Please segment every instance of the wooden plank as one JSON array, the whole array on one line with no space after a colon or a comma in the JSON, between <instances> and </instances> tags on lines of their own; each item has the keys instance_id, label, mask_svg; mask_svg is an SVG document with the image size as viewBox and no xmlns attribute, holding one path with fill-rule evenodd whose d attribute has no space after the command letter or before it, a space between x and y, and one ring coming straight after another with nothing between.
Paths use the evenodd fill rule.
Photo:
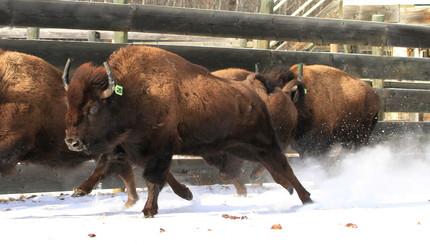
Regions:
<instances>
[{"instance_id":1,"label":"wooden plank","mask_svg":"<svg viewBox=\"0 0 430 245\"><path fill-rule=\"evenodd\" d=\"M390 23L396 23L400 22L400 5L346 5L343 7L344 13L344 18L347 19L362 20L367 21L371 21L373 15L385 15L385 22Z\"/></svg>"},{"instance_id":2,"label":"wooden plank","mask_svg":"<svg viewBox=\"0 0 430 245\"><path fill-rule=\"evenodd\" d=\"M413 89L425 89L430 90L430 83L428 82L410 82L388 81L384 81L384 87L387 88L394 88Z\"/></svg>"},{"instance_id":3,"label":"wooden plank","mask_svg":"<svg viewBox=\"0 0 430 245\"><path fill-rule=\"evenodd\" d=\"M381 46L398 46L420 48L430 48L429 26L401 25L386 23L375 23L363 21L342 20L261 14L237 12L193 9L131 4L127 5L120 5L96 3L59 1L5 0L0 2L0 25L15 26L27 26L98 30L149 32L226 37L304 42L312 42L318 44L347 44Z\"/></svg>"},{"instance_id":4,"label":"wooden plank","mask_svg":"<svg viewBox=\"0 0 430 245\"><path fill-rule=\"evenodd\" d=\"M426 90L410 89L378 89L378 93L383 101L384 109L385 112L417 112L430 113L430 91Z\"/></svg>"},{"instance_id":5,"label":"wooden plank","mask_svg":"<svg viewBox=\"0 0 430 245\"><path fill-rule=\"evenodd\" d=\"M426 81L430 80L430 58L397 57L377 56L354 54L284 51L262 50L239 48L205 47L169 45L153 45L167 50L177 54L192 62L206 67L211 70L216 70L231 67L235 67L247 69L253 71L256 63L260 64L260 70L267 69L279 65L293 65L298 63L313 64L321 64L336 67L349 73L354 76L362 78L413 80ZM0 48L27 53L43 58L48 62L62 69L68 57L74 57L75 61L71 68L81 63L91 61L97 64L102 64L112 52L125 45L123 44L98 43L84 42L76 42L24 40L0 40Z\"/></svg>"},{"instance_id":6,"label":"wooden plank","mask_svg":"<svg viewBox=\"0 0 430 245\"><path fill-rule=\"evenodd\" d=\"M271 67L282 64L289 65L296 64L301 62L308 65L315 64L321 64L335 67L347 72L356 77L362 78L385 79L415 80L426 81L430 80L430 71L426 71L430 59L406 57L398 57L378 56L355 54L329 53L317 52L271 51L272 59Z\"/></svg>"},{"instance_id":7,"label":"wooden plank","mask_svg":"<svg viewBox=\"0 0 430 245\"><path fill-rule=\"evenodd\" d=\"M430 8L426 7L417 6L411 5L366 5L345 5L344 8L344 19L349 19L371 21L371 16L377 14L384 15L387 23L397 23L417 25L430 25Z\"/></svg>"},{"instance_id":8,"label":"wooden plank","mask_svg":"<svg viewBox=\"0 0 430 245\"><path fill-rule=\"evenodd\" d=\"M0 194L17 193L47 192L56 191L70 191L81 183L91 174L95 167L95 162L86 162L77 168L69 170L50 169L37 165L17 165L17 175L4 177L0 177ZM402 144L407 140L418 143L423 143L421 148L417 148L413 154L422 154L426 152L425 145L423 142L427 142L430 138L430 122L378 122L371 137L371 142L375 143L394 142L399 144L391 146L402 148ZM199 157L180 157L176 156L172 161L171 171L180 182L189 185L198 185L229 184L220 180L219 176L219 172L216 168L209 166ZM267 172L257 181L251 181L249 177L252 170L256 165L256 163L249 163L244 165L244 173L242 176L245 183L268 183L274 181ZM112 176L102 181L102 189L110 189L123 187L122 181L117 177ZM139 176L142 176L142 169L138 167L134 170L137 187L141 188L145 187L144 180ZM288 159L294 169L296 165L301 164L297 155L289 154Z\"/></svg>"},{"instance_id":9,"label":"wooden plank","mask_svg":"<svg viewBox=\"0 0 430 245\"><path fill-rule=\"evenodd\" d=\"M21 193L46 192L59 191L69 191L78 186L91 174L95 167L95 162L87 162L76 168L67 170L55 169L50 169L37 165L17 165L17 174L10 176L0 177L0 194ZM219 171L214 167L209 166L200 158L186 158L178 159L172 160L171 171L180 182L189 185L207 185L220 184L225 183L219 179ZM256 183L273 182L273 179L266 173L259 181L251 181L249 177L253 168L256 166L256 163L245 164L243 178L246 183ZM124 186L119 177L115 176L110 176L102 181L101 188L108 189L120 188ZM142 177L142 168L136 167L134 171L136 183L137 187L141 188L146 187Z\"/></svg>"},{"instance_id":10,"label":"wooden plank","mask_svg":"<svg viewBox=\"0 0 430 245\"><path fill-rule=\"evenodd\" d=\"M401 7L400 10L400 23L409 24L411 24L430 25L430 8L428 7L414 7L416 8Z\"/></svg>"},{"instance_id":11,"label":"wooden plank","mask_svg":"<svg viewBox=\"0 0 430 245\"><path fill-rule=\"evenodd\" d=\"M233 43L238 41L233 38L219 38L203 36L176 35L172 34L147 33L129 32L128 35L129 40L135 42L171 42L173 43L178 42L201 43ZM75 41L80 39L85 41L88 37L88 32L90 31L84 30L60 29L44 28L40 30L40 39L57 39L64 40L71 39L68 41ZM25 39L27 30L26 28L0 28L0 39ZM114 37L114 33L110 31L97 31L100 35L100 39L110 43Z\"/></svg>"},{"instance_id":12,"label":"wooden plank","mask_svg":"<svg viewBox=\"0 0 430 245\"><path fill-rule=\"evenodd\" d=\"M375 137L386 136L400 135L412 132L418 132L421 134L425 135L430 136L430 122L402 122L382 121L378 121L372 134L372 137L377 138Z\"/></svg>"}]
</instances>

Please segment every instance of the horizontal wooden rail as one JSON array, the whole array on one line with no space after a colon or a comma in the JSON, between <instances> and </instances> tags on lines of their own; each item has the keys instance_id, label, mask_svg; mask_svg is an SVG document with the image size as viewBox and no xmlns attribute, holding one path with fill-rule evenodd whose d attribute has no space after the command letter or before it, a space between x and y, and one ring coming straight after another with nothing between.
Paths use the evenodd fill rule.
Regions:
<instances>
[{"instance_id":1,"label":"horizontal wooden rail","mask_svg":"<svg viewBox=\"0 0 430 245\"><path fill-rule=\"evenodd\" d=\"M59 1L2 0L0 4L0 25L49 28L81 29L96 30L149 32L177 34L274 40L283 41L310 42L321 44L332 44L330 43L382 46L392 46L418 48L430 48L430 26L396 24L376 22L314 18L290 16L207 10L131 4L127 5L121 5L98 3Z\"/></svg>"},{"instance_id":2,"label":"horizontal wooden rail","mask_svg":"<svg viewBox=\"0 0 430 245\"><path fill-rule=\"evenodd\" d=\"M419 89L430 90L430 82L414 81L413 82L409 81L393 81L387 80L389 81L384 81L383 84L384 88L388 88L405 89ZM371 85L372 83L372 81L367 79L364 79L364 81Z\"/></svg>"},{"instance_id":3,"label":"horizontal wooden rail","mask_svg":"<svg viewBox=\"0 0 430 245\"><path fill-rule=\"evenodd\" d=\"M0 194L15 193L47 192L56 191L70 191L75 187L82 183L92 172L95 166L94 162L88 162L75 169L70 170L50 169L36 165L19 165L17 168L17 174L12 176L0 177ZM394 147L403 148L405 141L412 138L418 145L420 142L423 149L416 148L411 154L426 155L424 142L428 142L430 135L430 122L378 122L370 140L375 144L389 142ZM218 170L204 163L202 159L198 157L177 157L172 160L172 166L171 170L180 182L190 185L203 185L220 184L227 183L220 180ZM273 180L267 172L262 178L257 181L251 181L249 177L252 170L256 165L255 163L249 163L244 166L243 180L247 183L264 183L273 182ZM108 189L123 187L122 181L117 177L109 177L102 182L102 189ZM137 187L146 187L142 179L142 168L136 168L135 172ZM296 154L288 154L289 160L293 168L299 167L300 161Z\"/></svg>"},{"instance_id":4,"label":"horizontal wooden rail","mask_svg":"<svg viewBox=\"0 0 430 245\"><path fill-rule=\"evenodd\" d=\"M388 112L415 112L430 113L430 90L418 89L398 89L391 88L387 89L377 89L378 94L381 99L383 107L381 111Z\"/></svg>"},{"instance_id":5,"label":"horizontal wooden rail","mask_svg":"<svg viewBox=\"0 0 430 245\"><path fill-rule=\"evenodd\" d=\"M316 52L281 51L234 48L168 45L151 45L162 48L177 54L192 62L206 67L211 70L224 69L230 67L236 67L251 70L255 70L255 64L259 64L260 70L269 69L277 65L293 65L298 63L313 64L321 64L336 67L347 72L352 75L361 78L384 79L415 80L426 81L430 81L430 58L424 58L376 56L356 54L328 53ZM34 55L42 58L54 65L62 69L68 57L73 57L75 61L72 67L89 61L100 64L108 58L110 54L126 44L97 43L87 42L48 41L28 40L14 40L0 39L0 48L17 51Z\"/></svg>"}]
</instances>

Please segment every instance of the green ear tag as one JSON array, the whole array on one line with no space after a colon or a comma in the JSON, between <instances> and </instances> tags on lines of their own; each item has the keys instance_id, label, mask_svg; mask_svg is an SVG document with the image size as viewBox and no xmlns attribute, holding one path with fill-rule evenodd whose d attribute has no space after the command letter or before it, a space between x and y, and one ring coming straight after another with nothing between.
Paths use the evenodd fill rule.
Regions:
<instances>
[{"instance_id":1,"label":"green ear tag","mask_svg":"<svg viewBox=\"0 0 430 245\"><path fill-rule=\"evenodd\" d=\"M116 94L122 96L123 94L123 87L119 85L115 85L114 90Z\"/></svg>"},{"instance_id":2,"label":"green ear tag","mask_svg":"<svg viewBox=\"0 0 430 245\"><path fill-rule=\"evenodd\" d=\"M304 89L304 94L307 94L307 89Z\"/></svg>"}]
</instances>

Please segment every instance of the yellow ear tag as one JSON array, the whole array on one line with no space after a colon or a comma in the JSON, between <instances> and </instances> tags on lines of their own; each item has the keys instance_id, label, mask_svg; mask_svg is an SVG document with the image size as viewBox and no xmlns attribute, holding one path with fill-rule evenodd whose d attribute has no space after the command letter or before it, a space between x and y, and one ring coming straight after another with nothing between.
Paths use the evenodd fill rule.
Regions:
<instances>
[{"instance_id":1,"label":"yellow ear tag","mask_svg":"<svg viewBox=\"0 0 430 245\"><path fill-rule=\"evenodd\" d=\"M119 85L115 85L114 90L116 94L122 96L123 94L123 87Z\"/></svg>"}]
</instances>

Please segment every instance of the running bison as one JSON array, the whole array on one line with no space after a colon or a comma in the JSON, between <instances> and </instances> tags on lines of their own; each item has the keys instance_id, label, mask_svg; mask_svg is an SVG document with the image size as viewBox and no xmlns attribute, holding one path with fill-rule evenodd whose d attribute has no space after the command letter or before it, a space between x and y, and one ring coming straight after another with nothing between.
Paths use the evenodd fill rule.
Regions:
<instances>
[{"instance_id":1,"label":"running bison","mask_svg":"<svg viewBox=\"0 0 430 245\"><path fill-rule=\"evenodd\" d=\"M296 109L290 95L285 93L279 88L271 86L264 75L265 74L256 75L255 79L250 81L251 88L254 89L267 106L272 122L277 137L282 150L286 151L287 146L290 144L292 139L293 139L298 117ZM226 69L220 70L211 73L214 75L220 77L237 81L243 81L249 76L255 73L239 68L230 68ZM225 166L243 165L243 160L239 159L233 159L230 157L224 155L222 159L225 162L218 161L220 166L222 164ZM233 182L238 190L241 190L242 193L246 194L246 190L245 185L241 184L239 172L235 171L233 177ZM251 177L252 179L256 179L262 175L265 169L261 164L253 170ZM229 163L229 161L235 161L238 163ZM292 193L294 189L289 189L290 193ZM288 75L293 77L293 72Z\"/></svg>"},{"instance_id":2,"label":"running bison","mask_svg":"<svg viewBox=\"0 0 430 245\"><path fill-rule=\"evenodd\" d=\"M80 66L71 78L67 93L68 109L66 116L66 142L70 149L93 154L102 154L110 151L118 144L122 144L130 158L144 168L143 176L146 181L148 189L148 199L143 210L145 217L152 217L158 213L158 194L164 185L173 154L178 154L207 156L225 152L239 158L261 162L268 170L276 182L287 188L294 186L303 204L312 202L310 195L295 176L277 141L266 106L254 90L242 84L213 76L204 68L193 64L174 54L157 48L144 46L128 46L112 54L105 67L95 67L87 63Z\"/></svg>"},{"instance_id":3,"label":"running bison","mask_svg":"<svg viewBox=\"0 0 430 245\"><path fill-rule=\"evenodd\" d=\"M299 80L299 73L298 64L292 67L277 67L265 75L268 88L280 87L285 92L295 98L295 103L298 113L298 121L292 146L302 156L322 156L329 153L333 145L340 145L346 149L355 149L368 143L369 137L377 121L380 104L379 98L375 90L368 84L336 68L320 65L303 66L303 78Z\"/></svg>"},{"instance_id":4,"label":"running bison","mask_svg":"<svg viewBox=\"0 0 430 245\"><path fill-rule=\"evenodd\" d=\"M112 151L106 154L96 155L91 155L70 151L64 143L65 131L65 124L64 119L67 109L61 71L39 58L26 54L0 49L0 118L2 122L0 126L0 172L2 176L13 174L18 163L37 164L55 168L72 168L88 160L97 159L97 169L98 174L79 187L81 193L88 194L100 179L110 174L119 175L123 180L127 189L129 197L126 206L130 206L135 203L138 198L131 164L120 145L114 147ZM192 196L188 189L175 181L173 177L169 174L169 181L184 198L191 198Z\"/></svg>"}]
</instances>

